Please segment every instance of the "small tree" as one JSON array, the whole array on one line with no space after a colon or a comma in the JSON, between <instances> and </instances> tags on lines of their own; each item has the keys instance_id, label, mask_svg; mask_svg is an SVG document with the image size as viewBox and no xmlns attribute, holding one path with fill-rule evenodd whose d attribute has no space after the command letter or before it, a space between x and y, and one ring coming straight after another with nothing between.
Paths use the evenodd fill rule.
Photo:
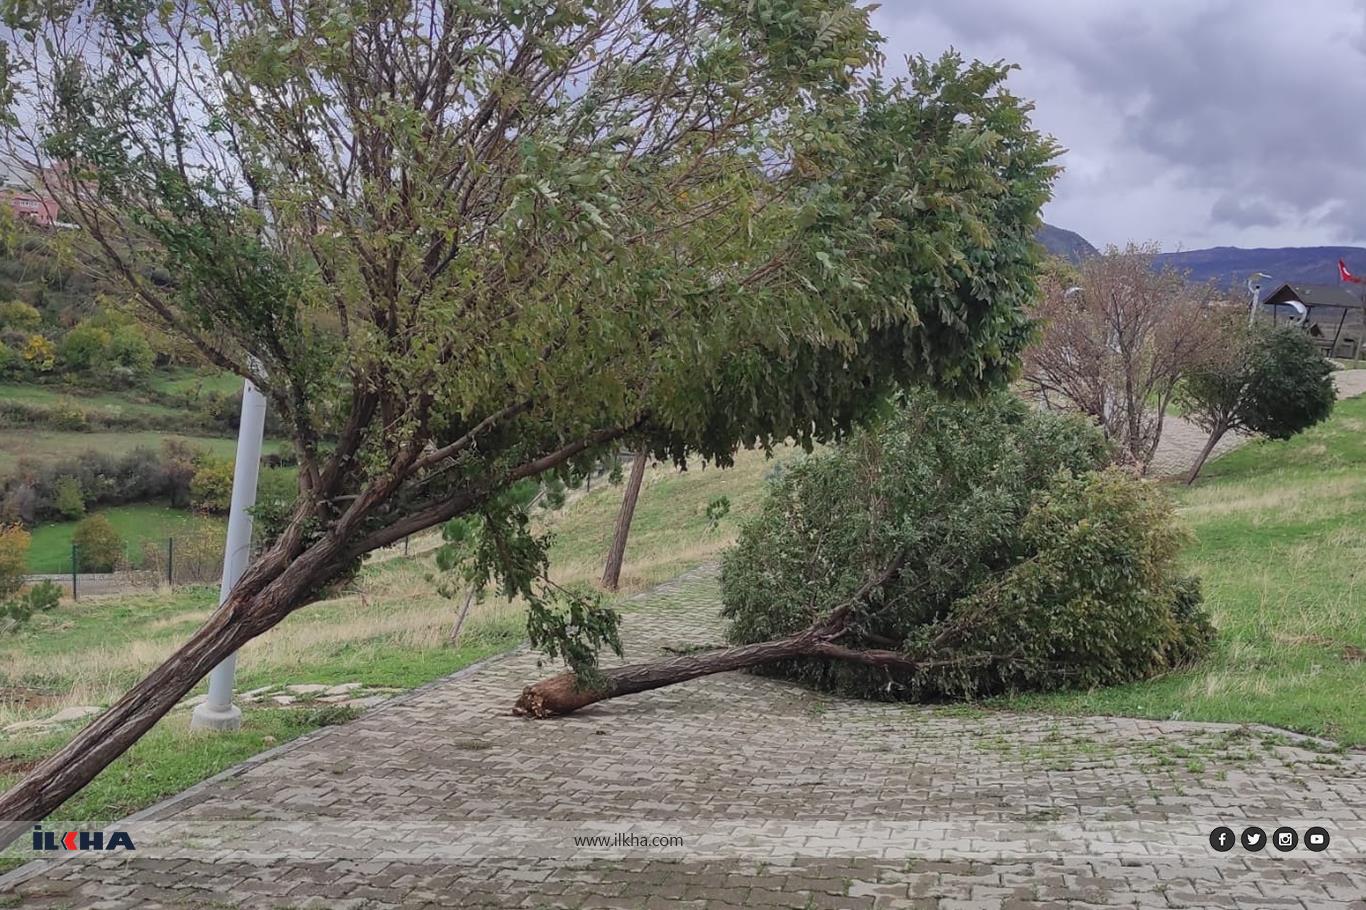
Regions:
<instances>
[{"instance_id":1,"label":"small tree","mask_svg":"<svg viewBox=\"0 0 1366 910\"><path fill-rule=\"evenodd\" d=\"M234 462L230 459L223 459L205 455L199 460L190 483L190 501L193 509L213 514L225 514L230 510L234 469Z\"/></svg>"},{"instance_id":2,"label":"small tree","mask_svg":"<svg viewBox=\"0 0 1366 910\"><path fill-rule=\"evenodd\" d=\"M56 480L54 487L54 507L63 518L70 520L78 519L85 515L85 503L84 494L77 478L69 475L63 475Z\"/></svg>"},{"instance_id":3,"label":"small tree","mask_svg":"<svg viewBox=\"0 0 1366 910\"><path fill-rule=\"evenodd\" d=\"M1130 245L1083 261L1073 274L1051 274L1033 312L1042 327L1038 338L1024 353L1024 379L1046 401L1081 411L1097 423L1122 459L1144 472L1159 444L1165 416L1177 384L1186 371L1205 359L1219 338L1209 290L1189 286L1179 273L1154 268L1155 248Z\"/></svg>"},{"instance_id":4,"label":"small tree","mask_svg":"<svg viewBox=\"0 0 1366 910\"><path fill-rule=\"evenodd\" d=\"M1230 431L1285 440L1330 416L1336 398L1331 365L1304 333L1296 328L1277 328L1259 324L1246 327L1238 317L1225 330L1228 342L1222 351L1188 373L1177 394L1187 418L1211 434L1185 479L1192 485L1220 440Z\"/></svg>"},{"instance_id":5,"label":"small tree","mask_svg":"<svg viewBox=\"0 0 1366 910\"><path fill-rule=\"evenodd\" d=\"M125 555L125 543L122 537L103 513L96 513L79 522L73 534L72 542L76 549L78 570L84 572L111 572Z\"/></svg>"},{"instance_id":6,"label":"small tree","mask_svg":"<svg viewBox=\"0 0 1366 910\"><path fill-rule=\"evenodd\" d=\"M53 583L45 581L24 590L24 582L31 536L20 526L0 526L0 633L9 631L25 622L35 612L46 610L56 605L60 597L60 589Z\"/></svg>"},{"instance_id":7,"label":"small tree","mask_svg":"<svg viewBox=\"0 0 1366 910\"><path fill-rule=\"evenodd\" d=\"M108 347L111 339L111 334L106 328L85 321L67 333L57 348L64 366L71 370L83 372L89 372L105 367Z\"/></svg>"}]
</instances>

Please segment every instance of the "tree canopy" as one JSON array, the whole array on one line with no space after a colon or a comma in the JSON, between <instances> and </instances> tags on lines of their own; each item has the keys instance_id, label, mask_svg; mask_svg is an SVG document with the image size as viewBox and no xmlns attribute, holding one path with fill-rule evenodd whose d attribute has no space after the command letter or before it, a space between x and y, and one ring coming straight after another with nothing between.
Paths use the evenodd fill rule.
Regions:
<instances>
[{"instance_id":1,"label":"tree canopy","mask_svg":"<svg viewBox=\"0 0 1366 910\"><path fill-rule=\"evenodd\" d=\"M516 513L497 504L501 489L627 441L660 458L726 461L737 446L839 438L891 387L915 380L967 394L1006 378L1030 329L1022 308L1035 292L1037 214L1053 179L1055 146L1030 126L1028 105L1004 89L1007 65L912 59L907 80L885 80L868 12L844 0L538 0L280 3L245 0L108 3L6 2L7 39L0 69L8 148L40 171L82 233L88 263L121 280L152 322L259 385L287 420L300 458L300 497L270 546L190 646L174 682L278 621L368 551L457 516L483 512L517 534ZM123 709L117 705L87 733L106 738Z\"/></svg>"}]
</instances>

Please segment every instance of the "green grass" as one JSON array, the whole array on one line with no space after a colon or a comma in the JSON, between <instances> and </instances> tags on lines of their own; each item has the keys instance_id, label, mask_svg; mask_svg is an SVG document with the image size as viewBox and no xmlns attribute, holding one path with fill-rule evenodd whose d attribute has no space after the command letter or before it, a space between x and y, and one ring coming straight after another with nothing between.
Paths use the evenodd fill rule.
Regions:
<instances>
[{"instance_id":1,"label":"green grass","mask_svg":"<svg viewBox=\"0 0 1366 910\"><path fill-rule=\"evenodd\" d=\"M175 395L188 393L195 396L212 392L229 395L242 391L243 379L235 374L213 370L195 370L182 368L170 371L158 371L148 382L149 387L162 394Z\"/></svg>"},{"instance_id":2,"label":"green grass","mask_svg":"<svg viewBox=\"0 0 1366 910\"><path fill-rule=\"evenodd\" d=\"M232 458L236 447L236 438L198 436L154 431L126 431L93 432L37 430L26 428L0 428L0 474L11 472L24 459L39 463L74 457L88 450L94 450L113 455L121 455L140 447L159 450L163 439L173 437L184 439L221 457ZM266 451L279 451L284 444L268 441Z\"/></svg>"},{"instance_id":3,"label":"green grass","mask_svg":"<svg viewBox=\"0 0 1366 910\"><path fill-rule=\"evenodd\" d=\"M165 549L168 538L186 535L205 528L216 528L221 536L225 531L226 524L223 518L202 516L188 511L150 504L137 504L93 510L107 517L124 539L130 565L142 566L143 542L151 542ZM71 540L78 522L61 522L39 525L33 529L29 557L29 571L33 573L58 573L71 571Z\"/></svg>"},{"instance_id":4,"label":"green grass","mask_svg":"<svg viewBox=\"0 0 1366 910\"><path fill-rule=\"evenodd\" d=\"M171 417L180 413L177 409L150 401L140 400L136 392L95 391L59 386L16 383L0 383L0 398L43 407L52 407L65 400L73 403L88 414L137 415L152 417Z\"/></svg>"},{"instance_id":5,"label":"green grass","mask_svg":"<svg viewBox=\"0 0 1366 910\"><path fill-rule=\"evenodd\" d=\"M1366 663L1353 658L1366 646L1366 597L1362 572L1366 555L1366 396L1340 402L1331 420L1289 441L1252 443L1211 463L1198 486L1178 493L1179 510L1197 538L1184 557L1188 567L1202 577L1208 606L1220 634L1214 654L1198 667L1144 683L1088 692L1024 697L1001 702L1010 706L1056 711L1267 724L1323 736L1354 746L1366 745Z\"/></svg>"}]
</instances>

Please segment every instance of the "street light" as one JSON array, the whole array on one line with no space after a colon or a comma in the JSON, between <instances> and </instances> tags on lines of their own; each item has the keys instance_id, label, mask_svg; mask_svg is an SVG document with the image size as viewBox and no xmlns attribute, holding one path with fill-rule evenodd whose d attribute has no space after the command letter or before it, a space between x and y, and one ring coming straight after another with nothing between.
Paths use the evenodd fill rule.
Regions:
<instances>
[{"instance_id":1,"label":"street light","mask_svg":"<svg viewBox=\"0 0 1366 910\"><path fill-rule=\"evenodd\" d=\"M243 398L219 599L221 607L248 566L252 529L251 510L255 504L266 413L266 398L250 379L245 379ZM205 701L193 708L190 725L192 730L231 731L241 728L241 710L232 703L236 657L235 651L210 672L208 693Z\"/></svg>"},{"instance_id":2,"label":"street light","mask_svg":"<svg viewBox=\"0 0 1366 910\"><path fill-rule=\"evenodd\" d=\"M1269 279L1273 276L1260 272L1256 272L1249 276L1246 282L1250 297L1249 314L1249 320L1248 324L1251 326L1255 318L1256 311L1260 301L1261 280Z\"/></svg>"}]
</instances>

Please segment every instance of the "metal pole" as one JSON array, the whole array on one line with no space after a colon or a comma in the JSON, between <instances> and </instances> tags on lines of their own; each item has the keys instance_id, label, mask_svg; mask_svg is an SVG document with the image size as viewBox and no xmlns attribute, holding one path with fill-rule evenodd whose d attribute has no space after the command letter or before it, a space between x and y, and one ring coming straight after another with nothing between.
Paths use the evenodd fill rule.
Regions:
<instances>
[{"instance_id":1,"label":"metal pole","mask_svg":"<svg viewBox=\"0 0 1366 910\"><path fill-rule=\"evenodd\" d=\"M73 601L78 599L77 592L77 575L78 571L77 552L77 545L73 542L71 546L71 568L72 590L72 597Z\"/></svg>"},{"instance_id":2,"label":"metal pole","mask_svg":"<svg viewBox=\"0 0 1366 910\"><path fill-rule=\"evenodd\" d=\"M226 600L249 563L252 531L251 509L255 503L266 412L266 398L248 378L244 385L243 399L219 601L220 606ZM190 729L222 731L237 730L241 725L241 710L232 703L236 658L235 651L210 672L207 699L192 711Z\"/></svg>"},{"instance_id":3,"label":"metal pole","mask_svg":"<svg viewBox=\"0 0 1366 910\"><path fill-rule=\"evenodd\" d=\"M168 537L168 587L173 587L174 571L173 572L174 562L174 537Z\"/></svg>"}]
</instances>

